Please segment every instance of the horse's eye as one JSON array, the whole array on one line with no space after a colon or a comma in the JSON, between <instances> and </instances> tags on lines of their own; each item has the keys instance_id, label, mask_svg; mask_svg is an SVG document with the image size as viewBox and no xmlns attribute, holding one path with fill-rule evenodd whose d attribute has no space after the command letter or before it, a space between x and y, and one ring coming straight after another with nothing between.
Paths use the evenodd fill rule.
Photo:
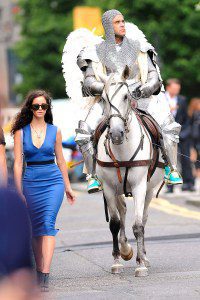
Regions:
<instances>
[{"instance_id":1,"label":"horse's eye","mask_svg":"<svg viewBox=\"0 0 200 300\"><path fill-rule=\"evenodd\" d=\"M127 95L125 95L124 100L127 100L128 99Z\"/></svg>"}]
</instances>

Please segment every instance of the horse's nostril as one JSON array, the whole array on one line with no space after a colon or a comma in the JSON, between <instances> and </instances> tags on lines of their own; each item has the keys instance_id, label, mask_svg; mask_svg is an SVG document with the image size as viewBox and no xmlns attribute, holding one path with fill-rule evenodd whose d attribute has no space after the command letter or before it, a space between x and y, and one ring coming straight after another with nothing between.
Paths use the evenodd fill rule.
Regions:
<instances>
[{"instance_id":1,"label":"horse's nostril","mask_svg":"<svg viewBox=\"0 0 200 300\"><path fill-rule=\"evenodd\" d=\"M122 137L124 136L124 132L122 131L120 132Z\"/></svg>"}]
</instances>

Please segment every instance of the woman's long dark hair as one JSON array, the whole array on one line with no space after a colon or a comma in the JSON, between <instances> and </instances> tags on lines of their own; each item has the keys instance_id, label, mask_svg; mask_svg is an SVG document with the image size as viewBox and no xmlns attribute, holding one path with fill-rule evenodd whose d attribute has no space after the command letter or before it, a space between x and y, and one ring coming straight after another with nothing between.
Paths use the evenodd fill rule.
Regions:
<instances>
[{"instance_id":1,"label":"woman's long dark hair","mask_svg":"<svg viewBox=\"0 0 200 300\"><path fill-rule=\"evenodd\" d=\"M26 97L25 102L21 110L17 115L12 126L11 132L12 136L16 131L21 129L28 124L30 124L32 120L33 116L33 111L32 113L31 107L33 100L38 97L43 96L46 100L46 101L49 106L47 110L44 118L46 123L53 124L53 117L51 107L51 97L46 91L42 90L33 90L35 91L30 91Z\"/></svg>"}]
</instances>

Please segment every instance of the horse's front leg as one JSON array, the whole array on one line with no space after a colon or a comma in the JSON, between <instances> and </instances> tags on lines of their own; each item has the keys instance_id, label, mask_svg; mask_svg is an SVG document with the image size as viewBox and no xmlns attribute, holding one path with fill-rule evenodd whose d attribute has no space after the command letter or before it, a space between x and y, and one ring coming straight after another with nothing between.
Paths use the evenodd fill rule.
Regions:
<instances>
[{"instance_id":1,"label":"horse's front leg","mask_svg":"<svg viewBox=\"0 0 200 300\"><path fill-rule=\"evenodd\" d=\"M110 221L110 230L112 234L113 240L113 249L112 254L114 258L114 262L112 266L111 267L111 271L113 274L117 274L122 272L123 270L123 266L120 262L120 253L119 246L118 235L120 228L120 221L117 215L112 215Z\"/></svg>"},{"instance_id":2,"label":"horse's front leg","mask_svg":"<svg viewBox=\"0 0 200 300\"><path fill-rule=\"evenodd\" d=\"M120 262L120 254L118 236L120 229L120 220L118 215L118 211L116 203L116 197L117 197L112 189L104 184L104 193L107 203L110 217L110 221L109 225L113 240L113 249L112 254L114 258L114 262L112 266L111 267L111 271L113 274L117 274L122 272L123 270L123 266Z\"/></svg>"},{"instance_id":3,"label":"horse's front leg","mask_svg":"<svg viewBox=\"0 0 200 300\"><path fill-rule=\"evenodd\" d=\"M135 186L132 191L133 196L135 203L135 222L133 226L133 232L135 236L137 243L137 256L136 258L137 266L135 270L135 276L138 277L143 277L148 275L148 270L146 266L145 265L145 258L144 237L144 232L143 215L145 202L146 194L146 189L147 187L146 180L144 182L144 180L140 182L140 184Z\"/></svg>"},{"instance_id":4,"label":"horse's front leg","mask_svg":"<svg viewBox=\"0 0 200 300\"><path fill-rule=\"evenodd\" d=\"M125 232L125 220L127 208L126 207L125 198L123 195L119 195L121 196L118 196L118 200L117 205L120 217L120 237L119 241L121 245L120 252L121 258L127 261L131 259L133 255L133 250L131 246L128 242Z\"/></svg>"},{"instance_id":5,"label":"horse's front leg","mask_svg":"<svg viewBox=\"0 0 200 300\"><path fill-rule=\"evenodd\" d=\"M153 195L153 188L149 188L151 189L148 189L146 194L145 201L143 216L143 223L144 229L145 231L146 222L147 224L148 215L148 211L149 205L152 199ZM150 262L147 257L146 254L145 241L144 243L144 262L146 267L150 267Z\"/></svg>"}]
</instances>

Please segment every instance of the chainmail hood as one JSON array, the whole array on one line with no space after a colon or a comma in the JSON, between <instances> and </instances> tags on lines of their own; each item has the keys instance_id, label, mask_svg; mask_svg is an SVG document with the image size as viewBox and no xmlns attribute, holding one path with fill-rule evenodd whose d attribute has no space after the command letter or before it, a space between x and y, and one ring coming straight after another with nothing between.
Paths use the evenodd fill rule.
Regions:
<instances>
[{"instance_id":1,"label":"chainmail hood","mask_svg":"<svg viewBox=\"0 0 200 300\"><path fill-rule=\"evenodd\" d=\"M116 10L112 9L114 10L109 10L104 13L102 17L102 24L104 28L106 39L106 41L111 43L115 44L115 36L113 27L112 22L114 18L118 15L123 15L117 10Z\"/></svg>"},{"instance_id":2,"label":"chainmail hood","mask_svg":"<svg viewBox=\"0 0 200 300\"><path fill-rule=\"evenodd\" d=\"M96 46L97 54L101 62L109 69L113 72L121 71L125 69L126 64L130 69L136 60L139 53L140 48L140 44L138 40L133 41L124 36L123 41L121 45L121 48L118 52L116 49L115 35L112 22L114 18L118 15L123 15L118 10L109 10L104 13L102 17L102 22L105 32L105 41Z\"/></svg>"}]
</instances>

